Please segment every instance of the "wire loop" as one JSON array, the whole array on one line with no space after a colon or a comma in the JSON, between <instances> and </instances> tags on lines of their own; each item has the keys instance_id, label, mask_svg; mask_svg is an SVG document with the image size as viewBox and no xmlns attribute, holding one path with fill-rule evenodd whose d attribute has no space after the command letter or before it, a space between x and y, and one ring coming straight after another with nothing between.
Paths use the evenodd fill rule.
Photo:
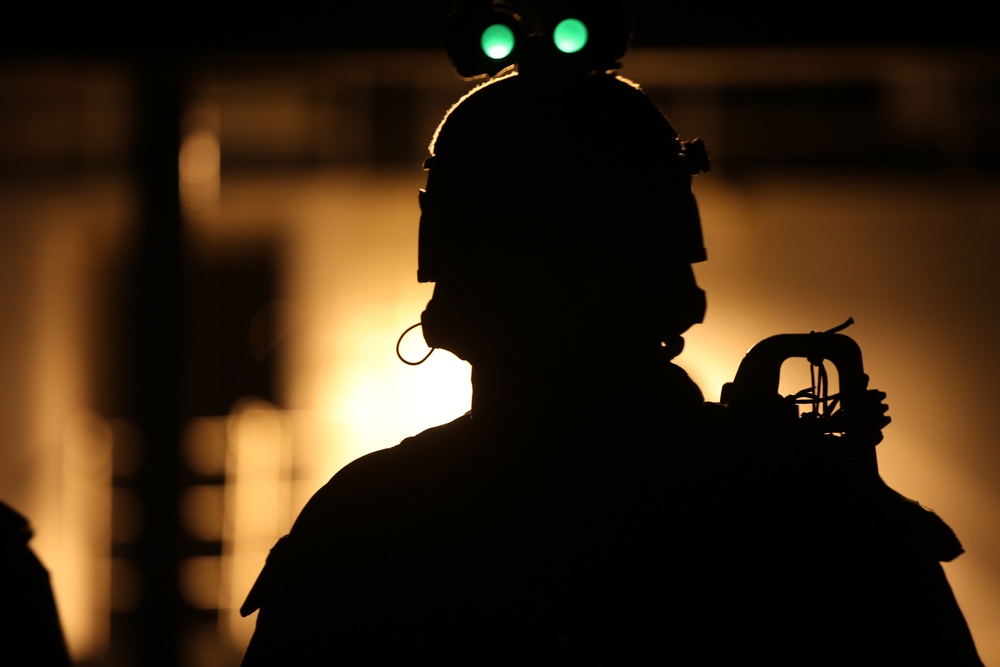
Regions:
<instances>
[{"instance_id":1,"label":"wire loop","mask_svg":"<svg viewBox=\"0 0 1000 667\"><path fill-rule=\"evenodd\" d=\"M397 341L395 349L398 358L404 363L411 366L417 366L422 364L429 358L436 348L431 347L424 357L417 361L412 361L404 358L400 350L400 346L404 337L411 331L416 328L421 326L421 322L417 322L416 324L412 325L403 331Z\"/></svg>"}]
</instances>

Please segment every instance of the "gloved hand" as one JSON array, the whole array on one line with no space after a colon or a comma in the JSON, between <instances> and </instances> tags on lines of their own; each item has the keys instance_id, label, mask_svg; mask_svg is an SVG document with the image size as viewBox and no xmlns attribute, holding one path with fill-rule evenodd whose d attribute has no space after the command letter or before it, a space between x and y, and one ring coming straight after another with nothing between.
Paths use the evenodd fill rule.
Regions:
<instances>
[{"instance_id":1,"label":"gloved hand","mask_svg":"<svg viewBox=\"0 0 1000 667\"><path fill-rule=\"evenodd\" d=\"M867 389L864 393L852 400L849 405L842 408L830 416L829 428L830 432L839 432L850 438L856 445L867 445L873 447L881 442L883 438L883 429L891 422L891 418L886 414L889 408L885 401L887 396L885 392L875 389ZM866 374L865 381L867 387L868 376Z\"/></svg>"}]
</instances>

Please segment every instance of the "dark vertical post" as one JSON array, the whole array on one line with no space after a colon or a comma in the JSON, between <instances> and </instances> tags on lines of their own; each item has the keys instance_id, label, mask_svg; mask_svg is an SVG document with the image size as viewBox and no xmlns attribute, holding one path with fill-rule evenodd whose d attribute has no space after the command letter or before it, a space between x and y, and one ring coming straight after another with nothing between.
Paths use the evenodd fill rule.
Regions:
<instances>
[{"instance_id":1,"label":"dark vertical post","mask_svg":"<svg viewBox=\"0 0 1000 667\"><path fill-rule=\"evenodd\" d=\"M174 667L179 664L182 604L178 590L181 532L178 510L181 474L180 445L181 424L180 403L181 294L182 256L178 163L182 103L180 63L168 56L153 56L137 61L137 118L136 171L139 213L131 288L129 389L132 403L131 412L142 438L143 461L134 483L141 504L142 530L135 547L135 560L141 576L139 605L134 618L133 635L136 664L145 667Z\"/></svg>"}]
</instances>

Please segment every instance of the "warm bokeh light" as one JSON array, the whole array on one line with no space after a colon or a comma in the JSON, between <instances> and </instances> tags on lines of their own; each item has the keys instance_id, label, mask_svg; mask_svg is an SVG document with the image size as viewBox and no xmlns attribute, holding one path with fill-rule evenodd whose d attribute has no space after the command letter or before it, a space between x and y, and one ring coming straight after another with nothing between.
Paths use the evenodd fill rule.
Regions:
<instances>
[{"instance_id":1,"label":"warm bokeh light","mask_svg":"<svg viewBox=\"0 0 1000 667\"><path fill-rule=\"evenodd\" d=\"M419 367L406 366L395 355L395 346L401 332L418 320L433 287L415 282L417 191L423 177L417 169L407 174L362 175L334 170L308 183L252 182L226 191L226 210L237 219L245 212L278 205L289 197L298 217L283 224L296 260L287 264L287 279L301 326L289 335L289 375L297 380L288 387L290 407L303 411L314 459L305 466L315 486L325 481L333 472L363 453L395 444L418 431L456 418L470 408L469 365L440 350ZM409 333L403 345L416 359L426 353L418 330Z\"/></svg>"},{"instance_id":2,"label":"warm bokeh light","mask_svg":"<svg viewBox=\"0 0 1000 667\"><path fill-rule=\"evenodd\" d=\"M81 413L73 416L67 425L62 448L62 503L59 516L62 529L58 560L51 562L53 586L58 592L66 640L73 654L81 656L99 656L106 649L109 636L111 575L111 538L112 510L111 497L113 439L111 425L95 414Z\"/></svg>"},{"instance_id":3,"label":"warm bokeh light","mask_svg":"<svg viewBox=\"0 0 1000 667\"><path fill-rule=\"evenodd\" d=\"M178 158L178 171L181 201L185 213L189 218L197 219L212 212L218 203L220 183L221 153L218 132L219 110L209 103L192 104L184 120L184 131Z\"/></svg>"},{"instance_id":4,"label":"warm bokeh light","mask_svg":"<svg viewBox=\"0 0 1000 667\"><path fill-rule=\"evenodd\" d=\"M205 586L206 601L209 607L216 606L221 610L220 629L238 646L245 646L253 628L240 617L238 611L276 539L288 531L293 517L292 492L293 440L288 418L272 406L260 400L248 400L236 406L228 420L226 474L223 526L223 555L211 565L203 565L202 577L218 576L215 586Z\"/></svg>"},{"instance_id":5,"label":"warm bokeh light","mask_svg":"<svg viewBox=\"0 0 1000 667\"><path fill-rule=\"evenodd\" d=\"M109 323L108 296L103 271L119 253L127 225L128 195L121 182L107 177L84 183L63 182L57 187L41 187L28 181L6 182L0 189L0 310L4 313L0 329L0 417L5 433L0 460L0 498L26 516L36 534L29 544L49 571L66 638L74 657L80 661L100 659L107 648L111 599L112 454L117 440L111 419L93 410L91 391L95 366L103 361L94 333ZM82 95L116 94L115 83L93 75L74 79ZM107 117L94 113L96 125L121 119L111 112ZM59 85L42 74L31 81L37 86ZM22 146L32 146L27 125L20 140ZM100 94L91 93L89 79ZM34 131L46 128L40 120Z\"/></svg>"}]
</instances>

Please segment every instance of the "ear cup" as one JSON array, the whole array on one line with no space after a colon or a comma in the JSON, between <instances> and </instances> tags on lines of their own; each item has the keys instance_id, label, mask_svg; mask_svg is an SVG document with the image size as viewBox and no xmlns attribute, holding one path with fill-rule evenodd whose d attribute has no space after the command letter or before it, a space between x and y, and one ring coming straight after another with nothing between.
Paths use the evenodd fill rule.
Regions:
<instances>
[{"instance_id":1,"label":"ear cup","mask_svg":"<svg viewBox=\"0 0 1000 667\"><path fill-rule=\"evenodd\" d=\"M447 350L463 360L469 361L477 344L484 337L472 319L468 308L464 308L456 300L443 297L438 293L428 303L421 315L421 329L426 345L431 348Z\"/></svg>"}]
</instances>

